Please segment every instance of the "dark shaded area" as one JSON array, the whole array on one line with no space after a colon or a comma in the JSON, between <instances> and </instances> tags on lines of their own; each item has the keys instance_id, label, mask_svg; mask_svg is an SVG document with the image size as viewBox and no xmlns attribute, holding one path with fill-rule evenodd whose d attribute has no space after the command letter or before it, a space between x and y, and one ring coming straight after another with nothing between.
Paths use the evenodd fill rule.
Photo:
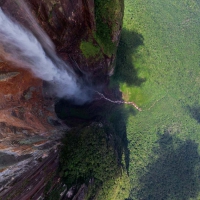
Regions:
<instances>
[{"instance_id":1,"label":"dark shaded area","mask_svg":"<svg viewBox=\"0 0 200 200\"><path fill-rule=\"evenodd\" d=\"M129 158L130 152L128 148L128 143L126 126L129 115L135 115L138 111L132 106L128 106L116 104L107 101L97 94L92 102L81 105L75 105L74 102L62 99L56 104L55 109L58 116L61 119L68 125L75 128L65 137L69 144L64 145L65 151L62 155L71 155L72 159L72 166L68 160L68 162L61 158L62 176L67 178L71 185L75 180L81 183L87 183L92 177L104 177L104 181L111 175L113 175L111 179L113 182L118 176L118 172L115 178L114 171L119 170L121 166L128 172L129 170ZM137 52L137 48L141 45L143 45L143 39L142 35L124 30L122 34L122 38L119 45L117 64L115 74L112 78L112 84L106 83L101 88L102 94L107 98L114 100L119 100L123 101L119 86L120 82L125 82L130 85L140 86L145 80L138 77L138 73L133 64L132 55ZM93 130L94 121L98 123L100 128ZM107 143L107 148L103 145L97 149L97 148L105 139ZM73 148L73 143L77 150L72 151L68 149L71 144ZM69 174L65 168L65 165L72 170ZM100 137L101 133L103 138L93 140L92 137ZM106 155L105 158L100 156L96 158L98 154ZM78 147L82 150L76 154L75 151L78 151ZM113 148L115 153L111 156L110 154L113 150ZM82 159L81 154L86 161L79 161ZM81 176L77 178L77 173ZM87 140L83 138L87 136ZM110 162L109 166L106 165ZM93 141L99 141L96 143Z\"/></svg>"},{"instance_id":2,"label":"dark shaded area","mask_svg":"<svg viewBox=\"0 0 200 200\"><path fill-rule=\"evenodd\" d=\"M77 105L73 104L73 102L63 99L62 98L55 106L55 110L59 118L65 121L67 125L73 127L79 125L86 124L91 121L96 117L96 113L92 112L93 111L89 109L91 105L90 103L82 105Z\"/></svg>"},{"instance_id":3,"label":"dark shaded area","mask_svg":"<svg viewBox=\"0 0 200 200\"><path fill-rule=\"evenodd\" d=\"M108 137L111 137L108 135L112 135L116 152L117 152L116 156L119 164L123 162L122 158L124 153L125 157L125 163L123 164L128 173L129 165L129 156L130 152L128 148L128 142L126 128L126 123L129 115L135 115L136 113L135 109L132 106L126 107L124 105L114 104L104 100L105 99L100 99L88 104L80 105L74 105L72 102L62 99L55 105L55 110L59 118L63 120L68 126L75 127L79 127L81 131L84 127L89 125L94 122L98 122L102 124ZM118 95L114 95L113 90L112 90L109 97L109 95L106 97L117 100L121 100L121 94L117 91Z\"/></svg>"},{"instance_id":4,"label":"dark shaded area","mask_svg":"<svg viewBox=\"0 0 200 200\"><path fill-rule=\"evenodd\" d=\"M113 77L114 81L126 83L130 85L140 86L144 81L145 83L145 79L141 78L138 77L138 73L136 67L135 69L134 62L132 56L137 53L137 48L142 45L144 44L144 39L142 35L136 32L133 32L123 29L117 53L117 57L116 64L115 73Z\"/></svg>"},{"instance_id":5,"label":"dark shaded area","mask_svg":"<svg viewBox=\"0 0 200 200\"><path fill-rule=\"evenodd\" d=\"M6 0L0 0L0 6L3 6L5 4Z\"/></svg>"},{"instance_id":6,"label":"dark shaded area","mask_svg":"<svg viewBox=\"0 0 200 200\"><path fill-rule=\"evenodd\" d=\"M106 135L112 135L116 152L117 158L119 163L122 163L122 155L125 154L125 167L128 172L129 164L129 156L128 143L126 129L126 122L129 115L136 114L135 110L131 107L127 108L123 105L113 104L109 102L102 99L97 100L91 103L85 104L81 106L79 105L75 105L71 102L63 99L58 102L55 107L55 110L59 118L63 120L68 126L74 127L78 127L82 128L89 125L94 122L102 123L105 129ZM109 98L114 99L121 99L121 93L117 92L116 96L111 93ZM113 90L109 92L113 93Z\"/></svg>"},{"instance_id":7,"label":"dark shaded area","mask_svg":"<svg viewBox=\"0 0 200 200\"><path fill-rule=\"evenodd\" d=\"M154 150L155 155L158 156L157 160L149 165L147 168L147 172L141 177L140 182L144 187L138 192L138 199L149 200L169 200L173 199L180 200L188 200L191 198L196 198L199 192L200 188L200 177L199 179L200 171L200 157L198 153L198 144L191 140L183 141L171 135L167 131L163 135L159 134L159 139L158 141L159 147Z\"/></svg>"},{"instance_id":8,"label":"dark shaded area","mask_svg":"<svg viewBox=\"0 0 200 200\"><path fill-rule=\"evenodd\" d=\"M7 166L12 165L19 162L29 158L32 156L29 154L22 155L20 156L16 156L11 154L3 153L5 152L0 152L0 168L6 167Z\"/></svg>"},{"instance_id":9,"label":"dark shaded area","mask_svg":"<svg viewBox=\"0 0 200 200\"><path fill-rule=\"evenodd\" d=\"M115 73L111 78L111 82L110 87L112 91L117 90L119 93L120 89L120 83L125 83L128 85L137 86L139 87L146 79L139 78L137 70L134 65L134 60L133 62L132 56L137 54L137 50L139 46L143 45L144 39L142 35L136 32L123 29L122 32L121 37L118 48L116 62ZM129 115L136 115L138 111L132 106L126 106L116 106L109 115L109 120L106 120L111 123L114 130L121 139L123 146L121 144L121 149L119 149L120 155L122 158L122 153L125 152L125 161L127 172L129 172L129 162L130 152L128 148L128 141L127 137L126 126ZM121 93L120 99L117 100L123 100Z\"/></svg>"},{"instance_id":10,"label":"dark shaded area","mask_svg":"<svg viewBox=\"0 0 200 200\"><path fill-rule=\"evenodd\" d=\"M136 113L136 112L133 107L128 107L128 108L123 105L120 106L116 106L112 108L112 113L111 111L109 115L107 115L108 119L106 119L107 123L109 122L108 127L109 127L108 132L108 133L113 131L114 132L116 136L115 145L118 152L118 158L121 163L122 159L122 157L124 152L125 158L125 167L127 171L128 174L129 172L129 162L130 152L128 148L128 143L127 134L126 125L129 115L135 115Z\"/></svg>"},{"instance_id":11,"label":"dark shaded area","mask_svg":"<svg viewBox=\"0 0 200 200\"><path fill-rule=\"evenodd\" d=\"M200 122L200 105L196 104L192 106L187 106L186 108L190 113L191 117L195 119L199 124Z\"/></svg>"},{"instance_id":12,"label":"dark shaded area","mask_svg":"<svg viewBox=\"0 0 200 200\"><path fill-rule=\"evenodd\" d=\"M63 120L66 124L72 127L78 127L76 126L84 127L90 125L93 121L102 123L105 128L105 132L109 135L112 134L114 138L114 145L117 152L117 158L120 164L121 163L123 154L125 154L125 167L128 173L129 165L129 153L126 126L127 120L129 115L135 115L137 112L134 107L130 106L126 106L112 103L103 99L98 95L94 97L95 101L81 105L76 105L71 101L63 99L58 102L55 107L55 110L59 118ZM125 82L130 85L140 86L145 80L138 77L137 72L133 64L132 55L137 52L137 48L141 45L143 45L143 36L135 32L131 32L123 29L122 33L122 37L119 44L116 64L116 68L115 73L112 78L115 84L108 87L109 84L107 83L102 92L106 97L112 100L123 100L122 95L119 89L119 82Z\"/></svg>"}]
</instances>

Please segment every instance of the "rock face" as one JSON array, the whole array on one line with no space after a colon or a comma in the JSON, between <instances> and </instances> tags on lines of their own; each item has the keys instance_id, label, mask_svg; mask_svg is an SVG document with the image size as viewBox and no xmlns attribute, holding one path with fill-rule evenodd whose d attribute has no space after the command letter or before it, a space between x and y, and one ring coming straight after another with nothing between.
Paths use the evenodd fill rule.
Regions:
<instances>
[{"instance_id":1,"label":"rock face","mask_svg":"<svg viewBox=\"0 0 200 200\"><path fill-rule=\"evenodd\" d=\"M0 5L3 10L24 26L33 32L40 42L42 34L38 34L39 26L47 33L55 45L57 54L77 71L83 74L89 74L91 81L95 84L99 84L106 80L108 75L112 74L114 65L116 51L119 39L122 22L123 12L123 0L115 0L111 1L116 6L111 8L105 0L33 0L25 0L26 4L21 0L0 0ZM51 149L55 147L59 143L59 139L62 135L63 124L58 120L54 111L54 100L49 98L45 97L45 91L43 87L43 81L36 78L28 71L18 67L11 63L7 62L0 57L0 172L0 191L5 192L5 186L8 186L11 179L30 169L33 165L37 165L37 159L47 157ZM106 9L111 9L109 17L104 17L105 12L99 11L103 4L107 5ZM101 37L103 29L107 30L107 37ZM31 16L32 14L39 25L33 23ZM43 45L44 49L49 47Z\"/></svg>"},{"instance_id":2,"label":"rock face","mask_svg":"<svg viewBox=\"0 0 200 200\"><path fill-rule=\"evenodd\" d=\"M114 60L119 39L122 22L123 12L123 0L116 0L108 1L102 0L101 2L98 0L72 0L74 1L66 0L27 0L29 3L39 22L42 27L48 34L56 46L58 54L64 59L73 62L75 61L84 72L90 72L93 78L95 77L104 76L111 72L114 65ZM103 25L110 27L108 33L103 33L101 29L104 29ZM109 52L105 49L109 47L107 46L107 42L111 42L113 45L113 49L111 48ZM107 35L109 41L102 40L105 39L97 34L107 34ZM105 7L102 13L98 11L103 7ZM104 21L104 23L100 24L98 19ZM104 12L110 12L110 16L105 14ZM114 3L115 7L111 7ZM90 52L90 47L93 52Z\"/></svg>"},{"instance_id":3,"label":"rock face","mask_svg":"<svg viewBox=\"0 0 200 200\"><path fill-rule=\"evenodd\" d=\"M94 81L99 77L101 79L112 72L114 65L116 52L119 40L122 23L123 13L123 0L114 0L110 1L102 0L56 0L25 0L26 3L37 20L38 23L52 40L56 47L57 53L66 61L77 67L77 66L86 73L90 73ZM35 33L38 38L42 36L37 35L35 31L36 26L32 23L30 18L24 10L26 9L22 1L18 0L9 0L4 1L3 8L16 19Z\"/></svg>"},{"instance_id":4,"label":"rock face","mask_svg":"<svg viewBox=\"0 0 200 200\"><path fill-rule=\"evenodd\" d=\"M53 126L59 124L59 123L54 112L54 105L52 100L46 99L44 98L42 86L43 86L42 81L35 78L27 71L17 68L11 64L1 60L0 67L0 170L2 171L0 174L0 188L5 186L5 180L9 181L17 175L20 175L23 170L22 168L28 166L31 162L37 158L44 157L48 155L49 150L57 144L56 140L60 137L62 131L58 131L62 126ZM24 166L20 165L14 174L8 170L8 167L26 160ZM10 174L4 174L7 170Z\"/></svg>"}]
</instances>

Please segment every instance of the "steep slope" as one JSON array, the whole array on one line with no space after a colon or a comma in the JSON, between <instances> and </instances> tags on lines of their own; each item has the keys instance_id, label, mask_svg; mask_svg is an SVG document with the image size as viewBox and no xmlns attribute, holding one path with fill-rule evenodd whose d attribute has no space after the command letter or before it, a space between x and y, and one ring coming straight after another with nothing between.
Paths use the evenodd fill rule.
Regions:
<instances>
[{"instance_id":1,"label":"steep slope","mask_svg":"<svg viewBox=\"0 0 200 200\"><path fill-rule=\"evenodd\" d=\"M95 84L105 84L108 75L112 73L115 61L115 56L121 29L123 13L123 5L122 1L115 0L106 2L104 7L99 1L89 0L77 0L73 1L67 0L59 0L55 1L47 0L27 0L26 2L31 11L29 11L23 1L17 0L5 0L0 2L0 5L4 12L8 14L11 18L17 21L31 31L41 43L46 53L48 54L48 47L43 44L42 32L39 27L41 26L55 44L57 54L72 67L73 67L80 77L87 74L88 79ZM18 187L18 181L23 181L23 174L35 167L41 162L48 163L51 157L51 153L59 144L59 140L62 135L62 130L67 128L56 116L54 110L54 98L48 96L46 89L46 83L36 78L28 71L21 68L10 62L4 60L3 56L7 51L0 46L1 55L0 66L0 171L1 169L0 178L0 197L8 198L13 187ZM110 31L106 32L106 41L102 34L102 25ZM15 192L11 198L16 199L20 197ZM104 13L113 10L107 18ZM33 179L39 171L33 171ZM53 166L54 171L58 165L58 163ZM111 9L111 5L115 5L115 9ZM99 24L99 18L103 22ZM37 194L42 195L41 191ZM107 44L113 46L111 48ZM37 23L34 22L34 17ZM56 152L55 158L58 153ZM47 159L42 159L48 157Z\"/></svg>"},{"instance_id":2,"label":"steep slope","mask_svg":"<svg viewBox=\"0 0 200 200\"><path fill-rule=\"evenodd\" d=\"M31 9L37 19L39 24L50 37L55 45L58 53L65 61L72 63L76 68L78 63L79 68L85 72L90 72L93 78L101 77L101 78L111 72L114 66L116 52L122 24L123 10L123 1L121 0L104 1L92 0L82 0L68 1L60 0L56 1L52 0L25 0ZM4 10L6 10L15 18L35 33L40 40L41 36L37 35L35 30L37 26L30 21L32 21L28 13L24 12L25 8L23 1L16 0L17 4L10 0L7 0L3 5Z\"/></svg>"}]
</instances>

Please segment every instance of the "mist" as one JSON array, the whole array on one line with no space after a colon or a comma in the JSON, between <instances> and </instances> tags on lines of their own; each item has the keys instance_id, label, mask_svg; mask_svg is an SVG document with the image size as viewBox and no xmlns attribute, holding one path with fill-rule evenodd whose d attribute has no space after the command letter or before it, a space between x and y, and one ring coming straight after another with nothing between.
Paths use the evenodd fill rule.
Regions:
<instances>
[{"instance_id":1,"label":"mist","mask_svg":"<svg viewBox=\"0 0 200 200\"><path fill-rule=\"evenodd\" d=\"M55 51L54 46L50 39L39 27L37 24L37 33L40 37L39 36L40 41L27 29L21 26L18 22L13 19L9 18L0 7L0 42L1 56L8 61L9 61L22 68L25 68L32 72L34 76L48 82L51 85L50 94L60 98L64 98L72 100L78 104L82 104L86 102L91 100L91 88L81 79L76 75L72 68L71 68L61 59L57 56ZM31 16L32 21L34 20Z\"/></svg>"}]
</instances>

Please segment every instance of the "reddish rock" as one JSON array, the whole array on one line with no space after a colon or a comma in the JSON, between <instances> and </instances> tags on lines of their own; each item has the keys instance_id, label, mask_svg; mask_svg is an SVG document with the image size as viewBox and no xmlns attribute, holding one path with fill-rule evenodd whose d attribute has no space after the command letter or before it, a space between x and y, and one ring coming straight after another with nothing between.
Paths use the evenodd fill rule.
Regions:
<instances>
[{"instance_id":1,"label":"reddish rock","mask_svg":"<svg viewBox=\"0 0 200 200\"><path fill-rule=\"evenodd\" d=\"M36 159L48 156L50 150L60 143L56 141L61 137L63 128L54 111L54 101L45 97L45 91L43 88L43 81L36 78L28 71L18 67L11 63L7 62L0 57L0 149L0 196L2 191L5 193L6 188L13 179L25 172L38 163ZM115 53L111 56L104 55L99 59L95 60L85 58L80 49L81 41L86 40L92 35L96 28L94 0L25 0L37 23L32 20L24 5L22 0L0 0L0 5L4 11L21 24L33 32L42 44L42 35L38 34L39 26L46 32L53 42L56 48L56 52L62 59L71 64L71 67L77 68L77 64L80 70L90 74L98 83L105 79L112 70L115 57ZM121 25L120 21L118 28L112 35L112 41L117 43L119 39ZM13 155L15 158L10 162L5 159L6 155ZM43 45L44 49L48 51L48 45ZM1 55L4 53L0 46Z\"/></svg>"}]
</instances>

